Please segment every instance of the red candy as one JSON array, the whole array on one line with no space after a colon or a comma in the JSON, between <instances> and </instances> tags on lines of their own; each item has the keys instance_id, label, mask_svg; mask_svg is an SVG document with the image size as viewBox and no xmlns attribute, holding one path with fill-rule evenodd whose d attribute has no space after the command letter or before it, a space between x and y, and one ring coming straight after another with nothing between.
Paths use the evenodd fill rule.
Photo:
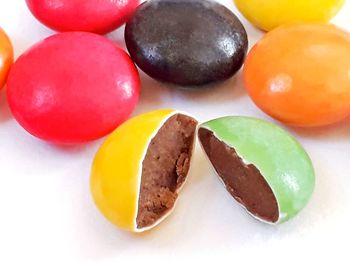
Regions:
<instances>
[{"instance_id":1,"label":"red candy","mask_svg":"<svg viewBox=\"0 0 350 263\"><path fill-rule=\"evenodd\" d=\"M127 54L106 38L92 33L76 32L58 34L50 37L35 45L21 56L14 64L9 74L7 86L7 95L10 108L18 122L31 134L44 140L56 143L79 143L99 138L111 132L130 115L138 100L140 82L137 69Z\"/></svg>"},{"instance_id":2,"label":"red candy","mask_svg":"<svg viewBox=\"0 0 350 263\"><path fill-rule=\"evenodd\" d=\"M126 22L133 13L140 2L140 0L63 0L26 0L28 7L36 18L44 24L54 30L59 31L84 31L104 34L112 31Z\"/></svg>"}]
</instances>

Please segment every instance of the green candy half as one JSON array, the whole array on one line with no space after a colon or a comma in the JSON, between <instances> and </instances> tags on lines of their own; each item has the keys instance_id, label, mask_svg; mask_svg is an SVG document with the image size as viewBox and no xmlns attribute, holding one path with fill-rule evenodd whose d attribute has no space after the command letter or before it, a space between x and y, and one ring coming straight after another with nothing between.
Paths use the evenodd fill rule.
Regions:
<instances>
[{"instance_id":1,"label":"green candy half","mask_svg":"<svg viewBox=\"0 0 350 263\"><path fill-rule=\"evenodd\" d=\"M236 153L242 160L242 165L247 165L251 164L255 166L263 177L271 189L277 203L278 209L278 220L271 222L263 219L256 215L252 215L264 222L275 224L284 222L295 216L299 211L305 207L313 192L315 185L315 181L314 170L310 158L303 148L300 143L287 132L276 125L262 120L248 117L236 117L230 116L209 121L199 126L199 138L203 148L203 142L200 135L201 128L210 131L217 139L236 151Z\"/></svg>"}]
</instances>

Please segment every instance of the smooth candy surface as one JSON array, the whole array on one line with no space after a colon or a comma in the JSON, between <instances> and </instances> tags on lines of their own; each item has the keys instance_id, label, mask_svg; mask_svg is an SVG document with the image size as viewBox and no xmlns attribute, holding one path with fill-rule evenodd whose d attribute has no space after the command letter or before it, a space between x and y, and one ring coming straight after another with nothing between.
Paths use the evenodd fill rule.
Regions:
<instances>
[{"instance_id":1,"label":"smooth candy surface","mask_svg":"<svg viewBox=\"0 0 350 263\"><path fill-rule=\"evenodd\" d=\"M325 22L327 22L333 17L334 17L344 4L345 0L234 0L239 10L251 23L260 28L267 31L271 30L281 25L292 23Z\"/></svg>"},{"instance_id":2,"label":"smooth candy surface","mask_svg":"<svg viewBox=\"0 0 350 263\"><path fill-rule=\"evenodd\" d=\"M132 58L145 73L156 79L185 86L206 84L215 81L227 79L240 69L244 60L248 44L247 37L244 27L235 15L225 7L215 2L206 0L193 0L189 1L179 0L151 0L139 6L134 16L126 25L125 36L127 47Z\"/></svg>"},{"instance_id":3,"label":"smooth candy surface","mask_svg":"<svg viewBox=\"0 0 350 263\"><path fill-rule=\"evenodd\" d=\"M8 37L4 31L0 28L0 89L3 87L6 81L8 74L8 73L13 62L13 48L9 38Z\"/></svg>"},{"instance_id":4,"label":"smooth candy surface","mask_svg":"<svg viewBox=\"0 0 350 263\"><path fill-rule=\"evenodd\" d=\"M317 126L331 124L346 118L350 113L350 34L332 25L319 24L284 26L270 32L252 48L247 58L244 69L244 81L249 94L255 103L265 112L275 118L290 125L303 126Z\"/></svg>"},{"instance_id":5,"label":"smooth candy surface","mask_svg":"<svg viewBox=\"0 0 350 263\"><path fill-rule=\"evenodd\" d=\"M56 31L84 31L105 34L114 30L126 22L132 15L136 8L139 4L141 0L90 0L86 1L78 0L26 0L28 6L35 17L45 25Z\"/></svg>"},{"instance_id":6,"label":"smooth candy surface","mask_svg":"<svg viewBox=\"0 0 350 263\"><path fill-rule=\"evenodd\" d=\"M90 183L92 195L97 206L105 217L114 224L119 227L131 231L138 231L136 221L138 205L138 198L141 181L142 163L151 140L167 119L175 113L173 110L160 110L140 115L129 120L122 125L109 136L100 148L95 157L92 167L91 178Z\"/></svg>"},{"instance_id":7,"label":"smooth candy surface","mask_svg":"<svg viewBox=\"0 0 350 263\"><path fill-rule=\"evenodd\" d=\"M15 63L9 75L7 94L9 105L14 116L25 129L33 135L47 141L57 143L79 143L100 138L113 130L129 116L138 101L139 93L139 78L137 70L127 54L106 38L92 33L63 33L52 36L36 44L21 56Z\"/></svg>"},{"instance_id":8,"label":"smooth candy surface","mask_svg":"<svg viewBox=\"0 0 350 263\"><path fill-rule=\"evenodd\" d=\"M217 138L236 150L237 154L247 163L252 164L257 167L271 188L276 198L279 208L279 219L276 223L281 223L295 216L308 202L314 189L315 181L313 166L309 157L300 144L289 134L279 127L271 123L253 118L243 117L225 117L213 120L200 125L202 127L212 131Z\"/></svg>"}]
</instances>

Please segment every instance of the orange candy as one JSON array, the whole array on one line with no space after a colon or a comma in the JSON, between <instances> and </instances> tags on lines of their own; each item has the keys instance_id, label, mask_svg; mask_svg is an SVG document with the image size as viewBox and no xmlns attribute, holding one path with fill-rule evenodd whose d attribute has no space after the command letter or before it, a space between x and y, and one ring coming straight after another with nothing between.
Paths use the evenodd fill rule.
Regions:
<instances>
[{"instance_id":1,"label":"orange candy","mask_svg":"<svg viewBox=\"0 0 350 263\"><path fill-rule=\"evenodd\" d=\"M252 48L247 58L244 69L244 82L249 94L258 107L271 116L287 124L297 126L318 126L331 124L339 121L350 115L350 34L335 26L322 24L295 25L283 26L270 32Z\"/></svg>"},{"instance_id":2,"label":"orange candy","mask_svg":"<svg viewBox=\"0 0 350 263\"><path fill-rule=\"evenodd\" d=\"M13 62L13 50L12 45L8 37L4 31L0 28L0 89L4 86L8 73Z\"/></svg>"}]
</instances>

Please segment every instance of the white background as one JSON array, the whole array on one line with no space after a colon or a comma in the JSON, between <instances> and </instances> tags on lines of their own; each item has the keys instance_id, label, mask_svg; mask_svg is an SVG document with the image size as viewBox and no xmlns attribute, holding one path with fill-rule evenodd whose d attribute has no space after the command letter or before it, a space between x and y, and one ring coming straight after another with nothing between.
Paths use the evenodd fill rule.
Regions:
<instances>
[{"instance_id":1,"label":"white background","mask_svg":"<svg viewBox=\"0 0 350 263\"><path fill-rule=\"evenodd\" d=\"M12 118L5 99L5 91L0 91L0 262L128 262L132 259L147 260L153 257L156 261L179 262L187 259L195 262L224 259L230 262L245 262L254 260L276 262L285 261L324 260L336 262L349 262L350 236L350 119L333 127L310 129L288 129L299 138L309 153L314 163L317 179L315 192L308 206L297 217L282 225L270 226L256 221L237 205L218 181L200 149L196 153L188 182L185 186L174 213L153 231L140 235L122 232L106 221L93 205L89 190L89 174L91 162L101 140L89 144L70 147L65 147L50 145L27 134ZM241 74L217 86L199 91L176 90L159 83L141 74L142 82L141 100L133 115L159 108L174 108L187 111L198 117L200 121L229 114L254 116L271 120L253 105L242 86ZM15 47L16 57L36 42L54 33L39 23L32 17L23 0L0 0L0 24L9 34ZM333 22L350 30L350 1ZM251 26L246 20L242 19L248 32L251 46L261 37L262 33ZM123 28L107 36L123 46ZM238 13L231 0L220 0L236 14Z\"/></svg>"}]
</instances>

